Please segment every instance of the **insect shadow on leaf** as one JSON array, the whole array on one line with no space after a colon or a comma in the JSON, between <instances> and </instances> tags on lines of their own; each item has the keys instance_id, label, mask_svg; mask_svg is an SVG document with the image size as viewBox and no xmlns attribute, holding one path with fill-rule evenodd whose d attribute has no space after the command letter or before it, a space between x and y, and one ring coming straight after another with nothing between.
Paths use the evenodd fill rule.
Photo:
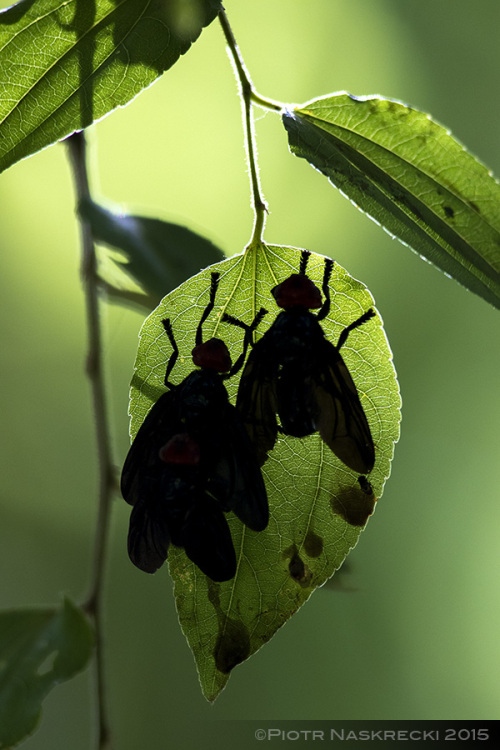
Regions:
<instances>
[{"instance_id":1,"label":"insect shadow on leaf","mask_svg":"<svg viewBox=\"0 0 500 750\"><path fill-rule=\"evenodd\" d=\"M303 437L317 432L337 457L351 469L361 474L367 474L374 468L375 452L371 432L354 383L340 352L351 332L375 316L375 312L371 308L342 331L336 345L327 339L320 323L329 313L331 304L329 284L334 262L326 258L322 284L323 302L320 291L306 273L310 252L302 251L299 273L291 276L270 290L277 304L282 310L260 340L253 344L250 333L246 337L246 343L252 346L240 380L236 405L255 448L260 466L264 463L277 438L278 432L295 437ZM225 313L222 319L227 323L249 329L241 321ZM317 315L312 313L311 309L318 309Z\"/></svg>"},{"instance_id":2,"label":"insect shadow on leaf","mask_svg":"<svg viewBox=\"0 0 500 750\"><path fill-rule=\"evenodd\" d=\"M359 487L355 485L343 487L339 492L336 488L330 500L330 506L335 515L341 516L348 523L352 526L364 527L373 513L377 501L372 484L367 480L366 476L362 475L357 480Z\"/></svg>"},{"instance_id":3,"label":"insect shadow on leaf","mask_svg":"<svg viewBox=\"0 0 500 750\"><path fill-rule=\"evenodd\" d=\"M229 580L235 575L237 562L225 513L231 511L253 531L262 531L268 524L268 504L266 490L254 449L237 409L230 403L224 381L241 370L253 332L266 312L262 308L246 329L242 352L233 365L227 345L218 337L203 341L202 326L214 308L220 273L212 272L210 296L196 330L192 359L197 368L177 385L170 378L179 354L170 319L161 320L173 351L167 363L164 383L168 389L154 404L137 433L125 461L121 478L122 496L132 507L128 538L128 551L131 561L144 572L153 573L166 561L170 544L184 548L186 554L204 573L215 581Z\"/></svg>"}]
</instances>

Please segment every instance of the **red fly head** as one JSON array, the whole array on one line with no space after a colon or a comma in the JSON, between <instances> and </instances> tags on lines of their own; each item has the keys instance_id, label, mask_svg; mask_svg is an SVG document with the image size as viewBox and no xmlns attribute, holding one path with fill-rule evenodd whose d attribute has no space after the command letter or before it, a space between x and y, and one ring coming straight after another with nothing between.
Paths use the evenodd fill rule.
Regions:
<instances>
[{"instance_id":1,"label":"red fly head","mask_svg":"<svg viewBox=\"0 0 500 750\"><path fill-rule=\"evenodd\" d=\"M200 452L199 445L186 433L175 434L165 445L160 448L159 453L160 459L166 463L171 464L195 466L199 463L200 457Z\"/></svg>"},{"instance_id":2,"label":"red fly head","mask_svg":"<svg viewBox=\"0 0 500 750\"><path fill-rule=\"evenodd\" d=\"M217 338L212 338L207 341L197 345L192 351L192 358L195 365L205 369L213 370L220 373L228 372L231 368L232 363L228 348L222 340Z\"/></svg>"},{"instance_id":3,"label":"red fly head","mask_svg":"<svg viewBox=\"0 0 500 750\"><path fill-rule=\"evenodd\" d=\"M320 290L316 286L305 274L293 274L288 278L276 286L271 291L279 308L288 309L298 307L302 307L308 309L316 309L321 307L322 303Z\"/></svg>"}]
</instances>

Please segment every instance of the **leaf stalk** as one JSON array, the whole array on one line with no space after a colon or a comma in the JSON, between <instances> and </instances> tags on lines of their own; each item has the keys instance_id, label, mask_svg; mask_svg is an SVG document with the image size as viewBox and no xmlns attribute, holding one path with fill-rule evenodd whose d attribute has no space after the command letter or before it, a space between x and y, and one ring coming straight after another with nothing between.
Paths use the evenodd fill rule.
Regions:
<instances>
[{"instance_id":1,"label":"leaf stalk","mask_svg":"<svg viewBox=\"0 0 500 750\"><path fill-rule=\"evenodd\" d=\"M262 195L258 174L257 151L252 112L252 103L267 109L280 112L284 105L261 96L255 91L241 54L225 11L221 10L219 14L219 19L240 86L240 90L242 102L247 158L249 166L254 218L252 237L248 247L255 246L263 242L263 235L268 208Z\"/></svg>"}]
</instances>

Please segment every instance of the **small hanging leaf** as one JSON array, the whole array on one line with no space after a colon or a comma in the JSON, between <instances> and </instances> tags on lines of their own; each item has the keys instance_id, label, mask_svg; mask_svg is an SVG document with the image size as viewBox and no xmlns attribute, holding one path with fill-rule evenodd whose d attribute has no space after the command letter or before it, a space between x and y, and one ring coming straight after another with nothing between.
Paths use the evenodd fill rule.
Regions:
<instances>
[{"instance_id":1,"label":"small hanging leaf","mask_svg":"<svg viewBox=\"0 0 500 750\"><path fill-rule=\"evenodd\" d=\"M55 685L71 678L85 667L92 653L93 632L82 611L66 599L61 607L43 609L39 608L5 611L0 613L0 748L11 748L34 730L40 717L42 701Z\"/></svg>"},{"instance_id":2,"label":"small hanging leaf","mask_svg":"<svg viewBox=\"0 0 500 750\"><path fill-rule=\"evenodd\" d=\"M177 62L221 9L220 0L135 0L95 0L88 2L77 0L24 0L0 13L0 171L22 159L78 130L83 129L118 107L126 104Z\"/></svg>"},{"instance_id":3,"label":"small hanging leaf","mask_svg":"<svg viewBox=\"0 0 500 750\"><path fill-rule=\"evenodd\" d=\"M496 307L500 308L500 186L491 173L456 141L447 130L424 114L399 102L373 97L356 98L344 92L315 100L284 114L283 119L292 153L307 160L356 205L404 243L469 289Z\"/></svg>"},{"instance_id":4,"label":"small hanging leaf","mask_svg":"<svg viewBox=\"0 0 500 750\"><path fill-rule=\"evenodd\" d=\"M151 311L167 293L203 268L224 258L224 253L209 241L186 227L157 219L116 213L94 203L86 202L79 206L81 216L89 222L95 240L121 250L125 256L125 260L113 259L114 263L138 284L144 292L125 287L117 280L115 274L100 267L100 277L112 299L118 302L134 302Z\"/></svg>"},{"instance_id":5,"label":"small hanging leaf","mask_svg":"<svg viewBox=\"0 0 500 750\"><path fill-rule=\"evenodd\" d=\"M171 547L168 558L180 622L196 660L203 694L213 701L224 687L233 668L260 648L341 564L364 527L389 474L394 444L399 437L400 397L391 354L378 314L370 323L353 332L341 353L355 381L376 447L376 465L370 476L373 492L361 488L356 474L341 463L316 435L304 439L280 438L263 468L269 500L270 522L264 532L249 531L232 513L227 516L238 561L236 577L220 584L212 582L193 565L180 548ZM168 295L143 324L131 392L131 434L133 438L153 403L164 390L163 380L171 348L160 320L169 317L181 353L169 379L177 384L193 370L191 355L196 327L206 304L212 270L221 272L215 308L204 325L204 337L218 336L226 341L234 361L242 349L243 331L220 320L224 312L250 323L261 306L270 310L256 333L261 336L279 311L270 293L271 287L299 270L300 251L294 248L260 245L201 272ZM341 330L374 304L371 296L364 286L335 263L331 280L332 302L330 315L321 323L328 337L336 344ZM312 254L307 273L320 288L323 275L324 257ZM238 382L238 374L225 384L234 403Z\"/></svg>"}]
</instances>

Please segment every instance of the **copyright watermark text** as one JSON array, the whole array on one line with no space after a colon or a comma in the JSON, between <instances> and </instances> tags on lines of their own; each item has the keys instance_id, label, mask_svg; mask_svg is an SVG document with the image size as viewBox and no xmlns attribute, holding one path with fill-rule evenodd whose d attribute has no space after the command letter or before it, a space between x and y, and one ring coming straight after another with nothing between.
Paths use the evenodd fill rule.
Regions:
<instances>
[{"instance_id":1,"label":"copyright watermark text","mask_svg":"<svg viewBox=\"0 0 500 750\"><path fill-rule=\"evenodd\" d=\"M442 729L362 729L358 730L337 728L323 729L284 729L275 727L266 729L260 728L255 730L255 739L262 741L287 741L336 742L354 741L363 742L437 742L441 741L470 742L486 742L490 740L490 733L488 728L446 727Z\"/></svg>"}]
</instances>

